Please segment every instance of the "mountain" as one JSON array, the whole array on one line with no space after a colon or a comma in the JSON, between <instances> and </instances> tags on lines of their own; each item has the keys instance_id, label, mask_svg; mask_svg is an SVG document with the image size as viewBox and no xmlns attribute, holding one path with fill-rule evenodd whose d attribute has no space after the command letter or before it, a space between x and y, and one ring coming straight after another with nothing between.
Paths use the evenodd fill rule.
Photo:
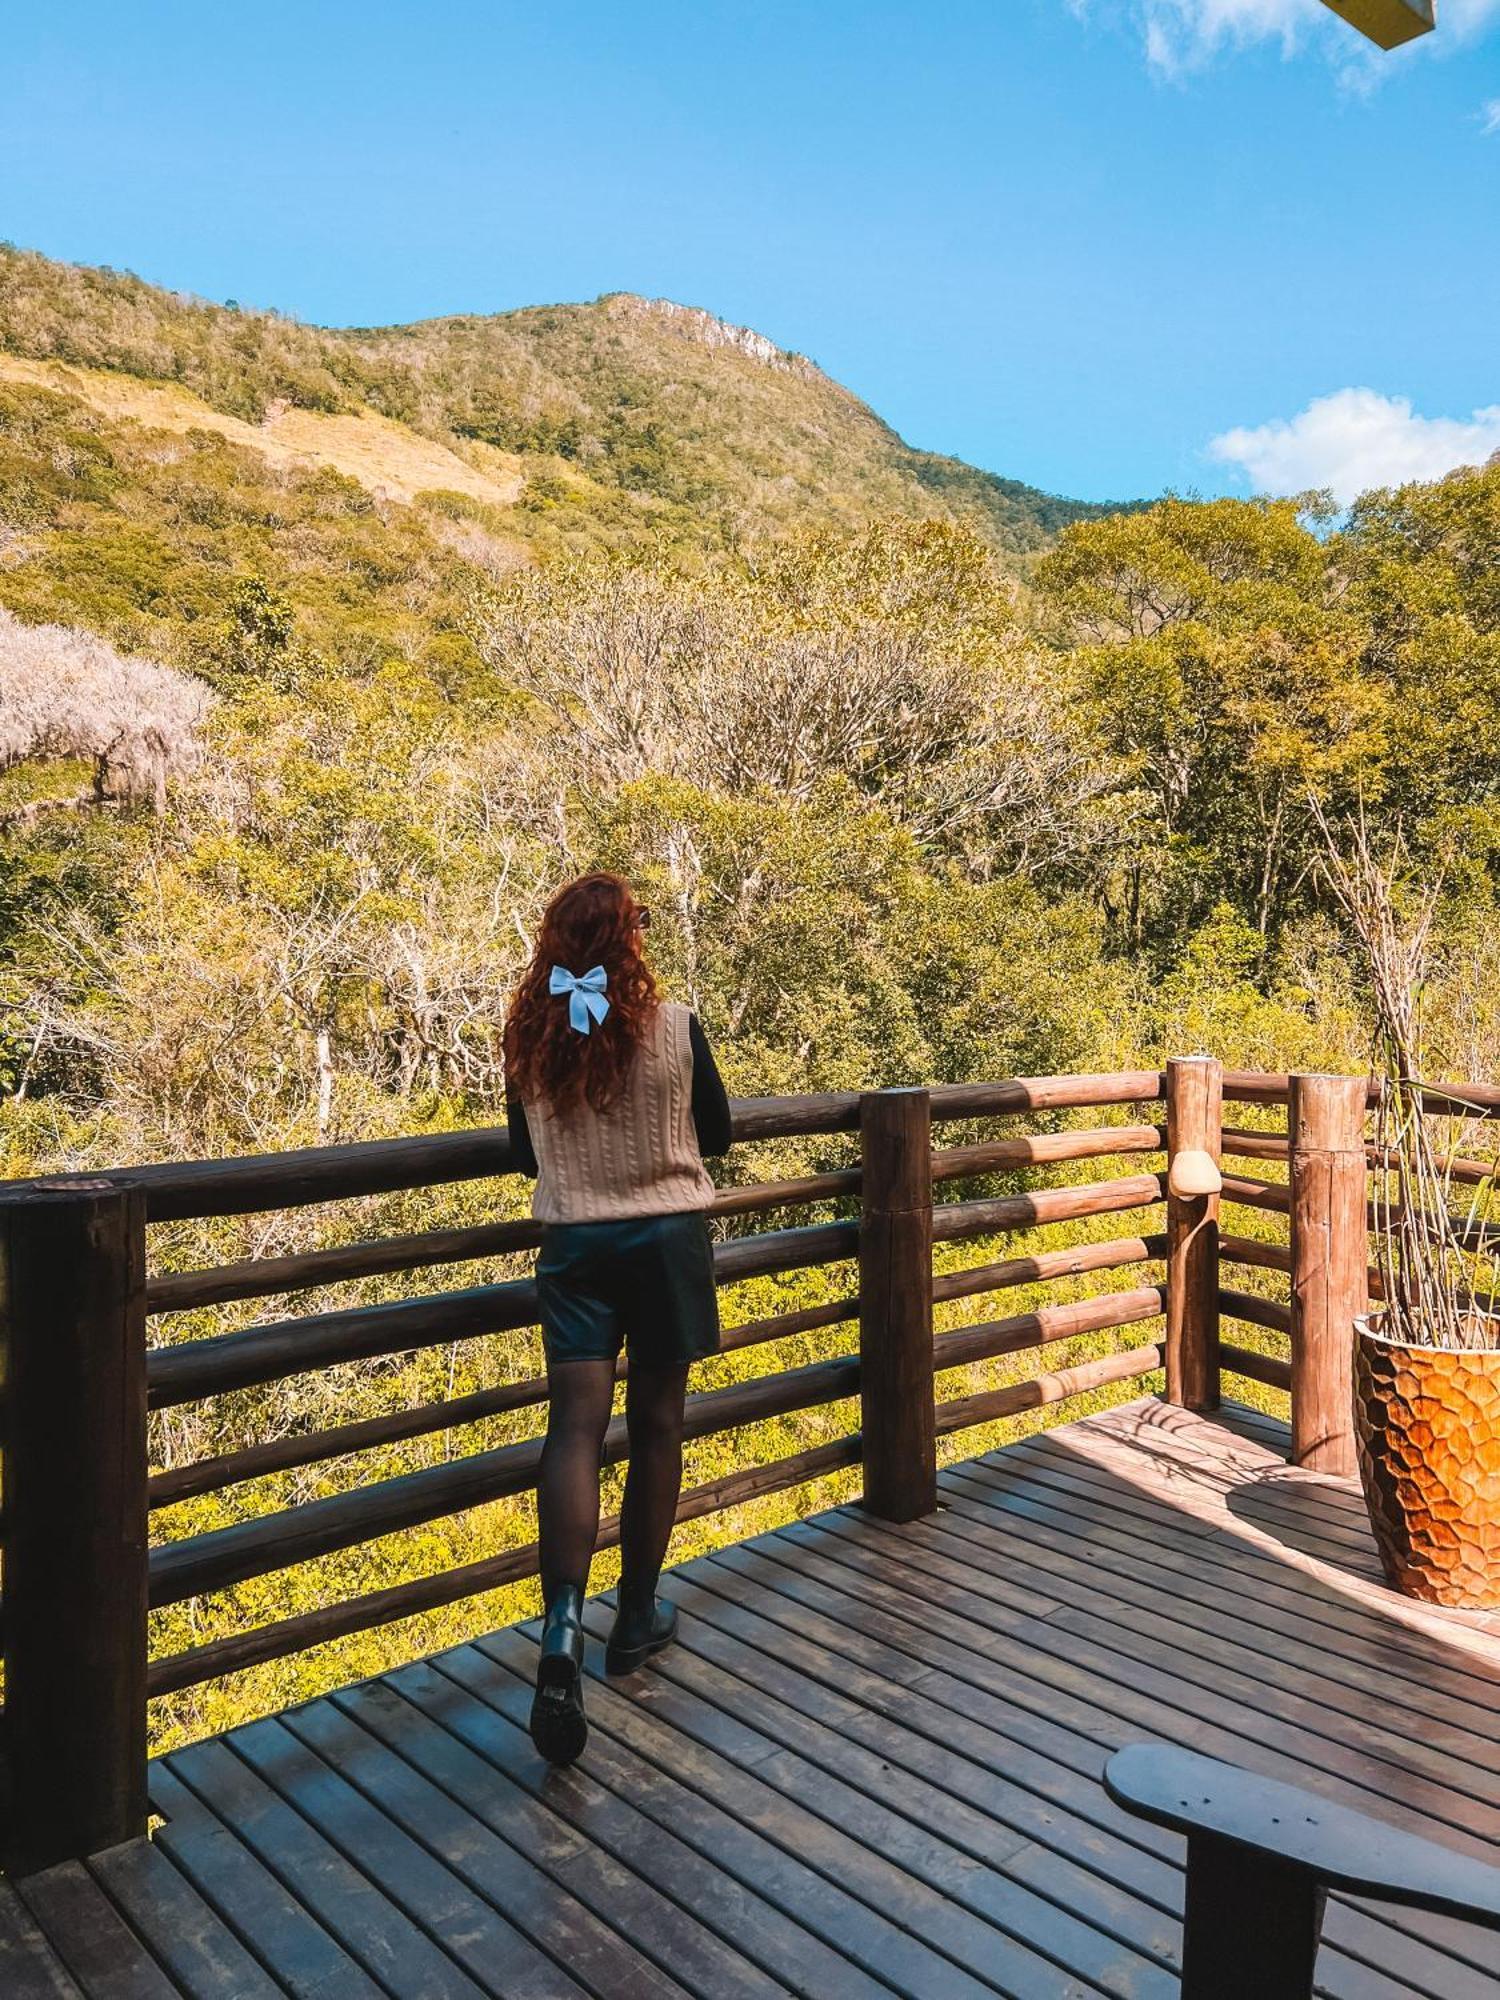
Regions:
<instances>
[{"instance_id":1,"label":"mountain","mask_svg":"<svg viewBox=\"0 0 1500 2000\"><path fill-rule=\"evenodd\" d=\"M108 415L171 430L211 429L278 462L324 464L392 500L453 493L489 510L487 525L525 539L622 545L735 540L793 526L852 526L881 514L964 522L1012 558L1044 548L1067 523L1113 511L1105 505L1068 500L907 444L866 405L806 359L699 309L617 293L592 302L367 329L327 329L162 290L125 273L62 264L0 245L0 379L61 391Z\"/></svg>"}]
</instances>

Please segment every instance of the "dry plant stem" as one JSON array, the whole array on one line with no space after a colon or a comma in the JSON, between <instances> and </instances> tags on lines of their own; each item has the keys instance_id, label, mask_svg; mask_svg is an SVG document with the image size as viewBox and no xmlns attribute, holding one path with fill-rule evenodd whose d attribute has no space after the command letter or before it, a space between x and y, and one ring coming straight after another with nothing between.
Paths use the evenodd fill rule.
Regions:
<instances>
[{"instance_id":1,"label":"dry plant stem","mask_svg":"<svg viewBox=\"0 0 1500 2000\"><path fill-rule=\"evenodd\" d=\"M1388 863L1376 857L1362 811L1344 847L1316 804L1313 808L1324 837L1326 875L1360 943L1371 985L1376 1075L1380 1078L1375 1157L1387 1169L1374 1178L1375 1259L1391 1337L1411 1344L1462 1350L1493 1345L1497 1263L1484 1231L1494 1196L1494 1171L1472 1191L1464 1216L1456 1216L1450 1205L1464 1138L1462 1108L1443 1118L1424 1111L1420 1077L1427 1063L1421 1008L1430 940L1442 882L1430 884L1409 913L1399 908L1398 889L1405 854L1399 844Z\"/></svg>"}]
</instances>

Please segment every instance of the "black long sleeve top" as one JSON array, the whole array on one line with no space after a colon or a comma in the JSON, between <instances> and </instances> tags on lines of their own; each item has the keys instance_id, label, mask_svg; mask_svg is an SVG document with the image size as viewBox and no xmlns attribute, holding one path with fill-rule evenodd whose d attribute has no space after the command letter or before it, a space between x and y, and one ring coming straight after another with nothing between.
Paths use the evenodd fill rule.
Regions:
<instances>
[{"instance_id":1,"label":"black long sleeve top","mask_svg":"<svg viewBox=\"0 0 1500 2000\"><path fill-rule=\"evenodd\" d=\"M728 1097L709 1043L695 1014L689 1018L689 1034L692 1057L691 1112L700 1153L706 1158L727 1155L732 1143L731 1117ZM507 1122L513 1168L535 1179L539 1168L523 1103L513 1094L507 1096Z\"/></svg>"}]
</instances>

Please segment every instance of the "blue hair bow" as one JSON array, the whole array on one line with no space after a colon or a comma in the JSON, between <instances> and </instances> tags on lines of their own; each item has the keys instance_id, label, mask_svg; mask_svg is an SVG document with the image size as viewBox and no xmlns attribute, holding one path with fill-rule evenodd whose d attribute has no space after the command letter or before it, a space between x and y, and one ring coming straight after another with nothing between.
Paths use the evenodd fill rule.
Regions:
<instances>
[{"instance_id":1,"label":"blue hair bow","mask_svg":"<svg viewBox=\"0 0 1500 2000\"><path fill-rule=\"evenodd\" d=\"M606 969L598 964L580 976L555 963L550 972L549 990L551 995L569 995L569 1021L572 1029L586 1036L591 1032L591 1023L603 1022L611 1003L604 997L607 980Z\"/></svg>"}]
</instances>

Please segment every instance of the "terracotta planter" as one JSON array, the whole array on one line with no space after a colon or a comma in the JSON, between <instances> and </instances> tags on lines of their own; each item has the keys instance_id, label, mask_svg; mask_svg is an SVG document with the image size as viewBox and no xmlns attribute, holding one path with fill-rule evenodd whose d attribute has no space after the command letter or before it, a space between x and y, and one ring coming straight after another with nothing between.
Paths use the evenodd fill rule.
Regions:
<instances>
[{"instance_id":1,"label":"terracotta planter","mask_svg":"<svg viewBox=\"0 0 1500 2000\"><path fill-rule=\"evenodd\" d=\"M1354 1375L1356 1429L1361 1479L1374 1534L1389 1581L1410 1597L1447 1607L1500 1609L1500 1348L1452 1352L1388 1340L1374 1319L1357 1321Z\"/></svg>"}]
</instances>

